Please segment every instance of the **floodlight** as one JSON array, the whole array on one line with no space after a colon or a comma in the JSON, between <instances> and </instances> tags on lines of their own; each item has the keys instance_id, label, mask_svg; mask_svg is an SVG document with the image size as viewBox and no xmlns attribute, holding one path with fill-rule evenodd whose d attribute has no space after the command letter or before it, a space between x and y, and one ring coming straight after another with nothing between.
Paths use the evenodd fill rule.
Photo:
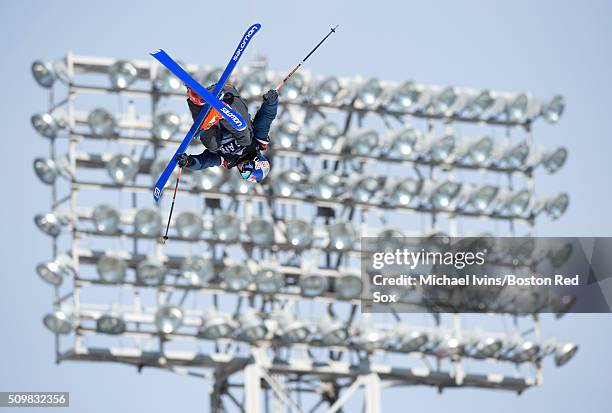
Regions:
<instances>
[{"instance_id":1,"label":"floodlight","mask_svg":"<svg viewBox=\"0 0 612 413\"><path fill-rule=\"evenodd\" d=\"M282 121L276 129L274 138L272 140L275 146L278 144L279 147L283 149L296 149L298 145L298 139L300 127L296 122L290 121Z\"/></svg>"},{"instance_id":2,"label":"floodlight","mask_svg":"<svg viewBox=\"0 0 612 413\"><path fill-rule=\"evenodd\" d=\"M450 114L450 111L457 99L457 93L453 87L447 87L432 97L430 105L432 110L434 114L439 115L446 115Z\"/></svg>"},{"instance_id":3,"label":"floodlight","mask_svg":"<svg viewBox=\"0 0 612 413\"><path fill-rule=\"evenodd\" d=\"M340 91L341 87L339 80L335 77L331 76L322 81L317 87L313 94L316 102L323 104L331 104L335 99Z\"/></svg>"},{"instance_id":4,"label":"floodlight","mask_svg":"<svg viewBox=\"0 0 612 413\"><path fill-rule=\"evenodd\" d=\"M253 277L248 267L244 265L232 265L225 267L221 274L222 278L229 289L237 291L244 290L248 289L251 283Z\"/></svg>"},{"instance_id":5,"label":"floodlight","mask_svg":"<svg viewBox=\"0 0 612 413\"><path fill-rule=\"evenodd\" d=\"M195 189L206 191L213 189L218 189L226 178L225 169L217 167L207 168L197 171L198 172L192 175L193 185Z\"/></svg>"},{"instance_id":6,"label":"floodlight","mask_svg":"<svg viewBox=\"0 0 612 413\"><path fill-rule=\"evenodd\" d=\"M135 66L131 63L123 60L119 60L110 66L109 71L109 76L111 83L112 87L118 89L124 89L128 87L135 81L137 74L137 70Z\"/></svg>"},{"instance_id":7,"label":"floodlight","mask_svg":"<svg viewBox=\"0 0 612 413\"><path fill-rule=\"evenodd\" d=\"M354 200L365 203L371 200L375 194L381 187L380 183L378 179L373 177L364 177L356 182L351 191L351 195Z\"/></svg>"},{"instance_id":8,"label":"floodlight","mask_svg":"<svg viewBox=\"0 0 612 413\"><path fill-rule=\"evenodd\" d=\"M53 86L55 79L55 75L53 67L51 62L37 60L32 63L31 70L33 76L37 83L41 86L45 88L50 88Z\"/></svg>"},{"instance_id":9,"label":"floodlight","mask_svg":"<svg viewBox=\"0 0 612 413\"><path fill-rule=\"evenodd\" d=\"M102 204L95 207L92 214L92 219L95 227L97 231L105 233L114 233L119 230L120 222L120 218L119 214L116 209L109 205L105 204Z\"/></svg>"},{"instance_id":10,"label":"floodlight","mask_svg":"<svg viewBox=\"0 0 612 413\"><path fill-rule=\"evenodd\" d=\"M524 166L530 151L529 144L525 141L523 141L518 144L507 149L502 155L499 160L499 163L509 168L518 168Z\"/></svg>"},{"instance_id":11,"label":"floodlight","mask_svg":"<svg viewBox=\"0 0 612 413\"><path fill-rule=\"evenodd\" d=\"M567 149L563 147L559 147L544 154L540 161L548 173L554 173L558 171L564 164L567 158Z\"/></svg>"},{"instance_id":12,"label":"floodlight","mask_svg":"<svg viewBox=\"0 0 612 413\"><path fill-rule=\"evenodd\" d=\"M483 185L474 190L469 196L469 205L476 210L482 212L486 210L491 204L499 192L499 188L491 185Z\"/></svg>"},{"instance_id":13,"label":"floodlight","mask_svg":"<svg viewBox=\"0 0 612 413\"><path fill-rule=\"evenodd\" d=\"M503 344L501 340L497 338L493 337L487 337L483 339L476 341L473 347L473 351L475 356L483 358L489 358L495 356L502 348Z\"/></svg>"},{"instance_id":14,"label":"floodlight","mask_svg":"<svg viewBox=\"0 0 612 413\"><path fill-rule=\"evenodd\" d=\"M346 144L352 154L360 156L366 156L371 155L374 150L379 146L379 137L378 133L372 130L368 130L352 137Z\"/></svg>"},{"instance_id":15,"label":"floodlight","mask_svg":"<svg viewBox=\"0 0 612 413\"><path fill-rule=\"evenodd\" d=\"M305 175L299 172L291 170L287 170L278 173L275 177L272 182L272 188L275 195L285 197L289 197L301 189L301 185L306 179Z\"/></svg>"},{"instance_id":16,"label":"floodlight","mask_svg":"<svg viewBox=\"0 0 612 413\"><path fill-rule=\"evenodd\" d=\"M251 72L245 75L242 80L241 95L245 98L252 98L261 96L264 92L264 88L267 84L266 73L263 68L254 68Z\"/></svg>"},{"instance_id":17,"label":"floodlight","mask_svg":"<svg viewBox=\"0 0 612 413\"><path fill-rule=\"evenodd\" d=\"M484 90L472 97L467 104L464 110L465 115L472 118L481 118L493 105L495 101L491 95L490 90Z\"/></svg>"},{"instance_id":18,"label":"floodlight","mask_svg":"<svg viewBox=\"0 0 612 413\"><path fill-rule=\"evenodd\" d=\"M236 194L246 194L250 192L254 184L242 178L238 173L233 172L229 174L229 178L227 183L229 192ZM210 169L220 169L218 168L207 168Z\"/></svg>"},{"instance_id":19,"label":"floodlight","mask_svg":"<svg viewBox=\"0 0 612 413\"><path fill-rule=\"evenodd\" d=\"M357 348L368 352L372 352L377 349L381 348L384 344L384 342L386 337L383 331L368 327L363 329L358 335L353 337L352 341L353 345Z\"/></svg>"},{"instance_id":20,"label":"floodlight","mask_svg":"<svg viewBox=\"0 0 612 413\"><path fill-rule=\"evenodd\" d=\"M56 237L60 235L62 229L67 223L62 219L55 213L46 213L44 214L38 214L34 217L34 221L39 230L48 235L54 237Z\"/></svg>"},{"instance_id":21,"label":"floodlight","mask_svg":"<svg viewBox=\"0 0 612 413\"><path fill-rule=\"evenodd\" d=\"M51 331L56 334L65 335L70 333L74 329L73 316L69 313L62 310L58 310L44 316L43 321L44 325Z\"/></svg>"},{"instance_id":22,"label":"floodlight","mask_svg":"<svg viewBox=\"0 0 612 413\"><path fill-rule=\"evenodd\" d=\"M44 184L50 185L54 183L59 173L57 165L53 159L47 158L36 158L33 163L34 169L37 176Z\"/></svg>"},{"instance_id":23,"label":"floodlight","mask_svg":"<svg viewBox=\"0 0 612 413\"><path fill-rule=\"evenodd\" d=\"M198 335L206 339L215 340L220 338L229 336L234 331L235 327L232 320L228 315L216 312L217 311L209 311L203 319L202 324L198 332Z\"/></svg>"},{"instance_id":24,"label":"floodlight","mask_svg":"<svg viewBox=\"0 0 612 413\"><path fill-rule=\"evenodd\" d=\"M35 130L42 136L51 139L56 137L60 129L60 121L56 117L51 114L47 113L38 113L31 116L31 123Z\"/></svg>"},{"instance_id":25,"label":"floodlight","mask_svg":"<svg viewBox=\"0 0 612 413\"><path fill-rule=\"evenodd\" d=\"M165 112L157 115L153 122L152 134L156 137L163 140L167 140L171 138L174 134L178 132L180 125L180 117L172 112Z\"/></svg>"},{"instance_id":26,"label":"floodlight","mask_svg":"<svg viewBox=\"0 0 612 413\"><path fill-rule=\"evenodd\" d=\"M106 167L108 174L115 183L121 185L133 180L136 176L138 172L138 162L133 157L121 154L115 154L107 164Z\"/></svg>"},{"instance_id":27,"label":"floodlight","mask_svg":"<svg viewBox=\"0 0 612 413\"><path fill-rule=\"evenodd\" d=\"M329 122L324 122L315 130L313 138L313 147L315 151L322 152L329 152L333 149L338 138L340 134L340 132L336 124Z\"/></svg>"},{"instance_id":28,"label":"floodlight","mask_svg":"<svg viewBox=\"0 0 612 413\"><path fill-rule=\"evenodd\" d=\"M539 355L540 351L540 346L532 341L525 341L517 345L512 355L513 360L520 363L521 362L533 361Z\"/></svg>"},{"instance_id":29,"label":"floodlight","mask_svg":"<svg viewBox=\"0 0 612 413\"><path fill-rule=\"evenodd\" d=\"M181 276L188 281L191 285L198 286L204 285L215 276L215 272L213 262L210 260L200 256L193 255L185 258L181 264L180 271Z\"/></svg>"},{"instance_id":30,"label":"floodlight","mask_svg":"<svg viewBox=\"0 0 612 413\"><path fill-rule=\"evenodd\" d=\"M403 238L404 234L397 230L389 228L381 231L377 234L377 240L375 246L375 251L381 251L392 252L401 247L402 245L402 241L396 238Z\"/></svg>"},{"instance_id":31,"label":"floodlight","mask_svg":"<svg viewBox=\"0 0 612 413\"><path fill-rule=\"evenodd\" d=\"M493 146L493 141L489 136L485 136L470 144L467 148L462 158L466 161L471 165L483 165L490 157L492 152Z\"/></svg>"},{"instance_id":32,"label":"floodlight","mask_svg":"<svg viewBox=\"0 0 612 413\"><path fill-rule=\"evenodd\" d=\"M281 98L289 100L294 100L302 96L302 92L306 83L304 76L300 72L295 72L284 84L280 92Z\"/></svg>"},{"instance_id":33,"label":"floodlight","mask_svg":"<svg viewBox=\"0 0 612 413\"><path fill-rule=\"evenodd\" d=\"M236 334L239 338L243 340L248 342L252 342L263 339L267 334L268 330L263 320L253 311L248 311L240 318L239 322L240 326Z\"/></svg>"},{"instance_id":34,"label":"floodlight","mask_svg":"<svg viewBox=\"0 0 612 413\"><path fill-rule=\"evenodd\" d=\"M156 184L157 181L163 172L167 163L167 159L157 159L151 164L149 172L152 180L152 184ZM175 185L178 174L178 168L175 168L164 187L173 186ZM198 172L198 176L211 170L222 169L220 168L207 168Z\"/></svg>"},{"instance_id":35,"label":"floodlight","mask_svg":"<svg viewBox=\"0 0 612 413\"><path fill-rule=\"evenodd\" d=\"M412 330L401 332L399 339L399 350L403 352L413 352L417 351L422 350L429 340L429 336L423 331Z\"/></svg>"},{"instance_id":36,"label":"floodlight","mask_svg":"<svg viewBox=\"0 0 612 413\"><path fill-rule=\"evenodd\" d=\"M409 205L413 198L417 196L421 191L422 185L422 181L409 177L403 179L392 186L390 186L386 192L392 205L401 206L405 206Z\"/></svg>"},{"instance_id":37,"label":"floodlight","mask_svg":"<svg viewBox=\"0 0 612 413\"><path fill-rule=\"evenodd\" d=\"M435 162L446 162L454 150L455 146L455 137L452 135L447 135L433 142L430 147L428 152L431 159Z\"/></svg>"},{"instance_id":38,"label":"floodlight","mask_svg":"<svg viewBox=\"0 0 612 413\"><path fill-rule=\"evenodd\" d=\"M226 213L222 213L214 216L213 221L213 233L218 240L229 242L236 242L239 238L241 230L240 229L240 221L233 215Z\"/></svg>"},{"instance_id":39,"label":"floodlight","mask_svg":"<svg viewBox=\"0 0 612 413\"><path fill-rule=\"evenodd\" d=\"M545 212L551 219L555 220L559 218L566 210L569 204L569 197L567 193L562 193L546 201L544 208Z\"/></svg>"},{"instance_id":40,"label":"floodlight","mask_svg":"<svg viewBox=\"0 0 612 413\"><path fill-rule=\"evenodd\" d=\"M87 121L92 133L97 136L107 137L111 136L114 132L117 126L116 120L112 114L105 109L101 108L97 108L89 113Z\"/></svg>"},{"instance_id":41,"label":"floodlight","mask_svg":"<svg viewBox=\"0 0 612 413\"><path fill-rule=\"evenodd\" d=\"M557 346L555 350L555 357L554 355L555 364L559 367L567 363L570 359L574 357L578 350L578 346L573 343L566 343Z\"/></svg>"},{"instance_id":42,"label":"floodlight","mask_svg":"<svg viewBox=\"0 0 612 413\"><path fill-rule=\"evenodd\" d=\"M272 294L278 292L284 285L284 276L280 272L275 269L267 267L263 267L257 271L254 277L254 281L257 289L260 293L265 294Z\"/></svg>"},{"instance_id":43,"label":"floodlight","mask_svg":"<svg viewBox=\"0 0 612 413\"><path fill-rule=\"evenodd\" d=\"M381 95L383 91L383 89L378 79L373 78L358 87L356 95L357 99L361 103L366 106L373 106Z\"/></svg>"},{"instance_id":44,"label":"floodlight","mask_svg":"<svg viewBox=\"0 0 612 413\"><path fill-rule=\"evenodd\" d=\"M435 351L438 356L445 356L453 358L459 355L463 350L463 345L461 341L457 337L451 336L445 336L438 340L436 343Z\"/></svg>"},{"instance_id":45,"label":"floodlight","mask_svg":"<svg viewBox=\"0 0 612 413\"><path fill-rule=\"evenodd\" d=\"M70 85L71 79L68 73L68 70L65 59L55 60L52 63L53 70L55 78L60 81L66 85Z\"/></svg>"},{"instance_id":46,"label":"floodlight","mask_svg":"<svg viewBox=\"0 0 612 413\"><path fill-rule=\"evenodd\" d=\"M506 115L509 121L514 122L523 122L525 119L527 114L529 101L526 94L520 94L506 104Z\"/></svg>"},{"instance_id":47,"label":"floodlight","mask_svg":"<svg viewBox=\"0 0 612 413\"><path fill-rule=\"evenodd\" d=\"M148 237L159 236L162 226L161 218L158 212L152 209L145 208L137 211L134 220L134 230L136 234Z\"/></svg>"},{"instance_id":48,"label":"floodlight","mask_svg":"<svg viewBox=\"0 0 612 413\"><path fill-rule=\"evenodd\" d=\"M556 318L560 318L569 312L571 308L575 305L577 300L576 296L569 295L565 295L554 302L551 306L552 309L555 314Z\"/></svg>"},{"instance_id":49,"label":"floodlight","mask_svg":"<svg viewBox=\"0 0 612 413\"><path fill-rule=\"evenodd\" d=\"M305 221L297 219L293 219L285 222L285 236L288 242L293 246L299 249L306 248L310 246L313 240L313 231L312 226Z\"/></svg>"},{"instance_id":50,"label":"floodlight","mask_svg":"<svg viewBox=\"0 0 612 413\"><path fill-rule=\"evenodd\" d=\"M285 310L278 311L275 311L272 315L272 319L276 320L278 324L278 328L276 334L283 343L295 343L307 341L309 334L310 336L311 331L308 325L301 321L296 319L292 314Z\"/></svg>"},{"instance_id":51,"label":"floodlight","mask_svg":"<svg viewBox=\"0 0 612 413\"><path fill-rule=\"evenodd\" d=\"M407 81L397 88L393 93L392 103L395 103L401 107L406 109L416 104L420 97L421 93L419 89L415 83L411 81Z\"/></svg>"},{"instance_id":52,"label":"floodlight","mask_svg":"<svg viewBox=\"0 0 612 413\"><path fill-rule=\"evenodd\" d=\"M353 228L350 223L343 222L339 222L328 226L328 232L329 242L328 247L338 250L344 250L352 248L355 237L355 234Z\"/></svg>"},{"instance_id":53,"label":"floodlight","mask_svg":"<svg viewBox=\"0 0 612 413\"><path fill-rule=\"evenodd\" d=\"M154 322L159 332L165 334L170 334L174 332L182 324L183 316L183 311L179 307L172 305L167 305L162 307L156 312Z\"/></svg>"},{"instance_id":54,"label":"floodlight","mask_svg":"<svg viewBox=\"0 0 612 413\"><path fill-rule=\"evenodd\" d=\"M160 67L156 77L154 81L154 87L158 90L162 92L170 92L175 91L181 88L182 82L171 72L164 67ZM177 62L180 66L184 67L183 63Z\"/></svg>"},{"instance_id":55,"label":"floodlight","mask_svg":"<svg viewBox=\"0 0 612 413\"><path fill-rule=\"evenodd\" d=\"M96 320L96 328L97 332L104 334L114 335L118 335L123 334L126 330L126 324L122 317L115 315L110 314L102 315L102 316Z\"/></svg>"},{"instance_id":56,"label":"floodlight","mask_svg":"<svg viewBox=\"0 0 612 413\"><path fill-rule=\"evenodd\" d=\"M105 254L98 261L96 266L98 274L101 280L108 282L116 283L120 282L124 280L126 275L127 266L126 262L122 259L118 257L110 255Z\"/></svg>"},{"instance_id":57,"label":"floodlight","mask_svg":"<svg viewBox=\"0 0 612 413\"><path fill-rule=\"evenodd\" d=\"M313 188L315 193L318 198L326 200L332 199L338 196L343 193L345 188L343 180L334 172L329 172L321 175L317 178L313 184Z\"/></svg>"},{"instance_id":58,"label":"floodlight","mask_svg":"<svg viewBox=\"0 0 612 413\"><path fill-rule=\"evenodd\" d=\"M349 336L347 329L340 321L325 317L320 322L317 327L317 332L322 344L326 346L335 346L347 343Z\"/></svg>"},{"instance_id":59,"label":"floodlight","mask_svg":"<svg viewBox=\"0 0 612 413\"><path fill-rule=\"evenodd\" d=\"M452 201L455 199L461 188L461 184L451 181L446 181L435 188L432 193L430 197L430 201L434 209L446 209L450 207Z\"/></svg>"},{"instance_id":60,"label":"floodlight","mask_svg":"<svg viewBox=\"0 0 612 413\"><path fill-rule=\"evenodd\" d=\"M507 254L511 259L511 261L515 266L522 262L526 262L530 260L535 250L535 242L533 238L509 238L506 244L502 244L506 247L502 252Z\"/></svg>"},{"instance_id":61,"label":"floodlight","mask_svg":"<svg viewBox=\"0 0 612 413\"><path fill-rule=\"evenodd\" d=\"M550 123L554 123L558 122L563 113L565 106L565 101L563 97L558 95L542 105L540 113L546 121Z\"/></svg>"},{"instance_id":62,"label":"floodlight","mask_svg":"<svg viewBox=\"0 0 612 413\"><path fill-rule=\"evenodd\" d=\"M392 159L403 159L409 155L414 151L419 136L417 131L411 127L405 127L392 137L389 148L385 151L384 155Z\"/></svg>"},{"instance_id":63,"label":"floodlight","mask_svg":"<svg viewBox=\"0 0 612 413\"><path fill-rule=\"evenodd\" d=\"M263 218L255 218L247 223L247 232L252 241L260 248L268 248L274 241L274 227L272 223L268 220Z\"/></svg>"},{"instance_id":64,"label":"floodlight","mask_svg":"<svg viewBox=\"0 0 612 413\"><path fill-rule=\"evenodd\" d=\"M345 299L349 299L356 298L360 296L362 290L362 286L361 277L351 274L345 274L335 279L335 292L340 298Z\"/></svg>"},{"instance_id":65,"label":"floodlight","mask_svg":"<svg viewBox=\"0 0 612 413\"><path fill-rule=\"evenodd\" d=\"M147 258L139 263L136 269L137 279L142 283L149 286L153 286L161 284L166 273L166 269L161 262L155 259Z\"/></svg>"},{"instance_id":66,"label":"floodlight","mask_svg":"<svg viewBox=\"0 0 612 413\"><path fill-rule=\"evenodd\" d=\"M549 250L546 255L549 260L550 260L551 264L555 269L559 268L566 263L571 256L573 252L573 247L571 243L564 243L560 248L554 249Z\"/></svg>"},{"instance_id":67,"label":"floodlight","mask_svg":"<svg viewBox=\"0 0 612 413\"><path fill-rule=\"evenodd\" d=\"M66 255L61 255L52 261L42 263L37 265L36 270L37 274L45 281L52 285L57 286L61 285L63 279L71 276L75 271L70 257Z\"/></svg>"},{"instance_id":68,"label":"floodlight","mask_svg":"<svg viewBox=\"0 0 612 413\"><path fill-rule=\"evenodd\" d=\"M180 236L184 238L193 239L197 239L200 235L204 228L202 219L199 213L189 211L185 211L180 214L176 219L175 226Z\"/></svg>"},{"instance_id":69,"label":"floodlight","mask_svg":"<svg viewBox=\"0 0 612 413\"><path fill-rule=\"evenodd\" d=\"M530 193L526 190L522 190L508 196L502 205L502 211L507 213L509 215L518 216L523 214L526 210L529 204L530 200Z\"/></svg>"},{"instance_id":70,"label":"floodlight","mask_svg":"<svg viewBox=\"0 0 612 413\"><path fill-rule=\"evenodd\" d=\"M299 281L299 285L301 289L302 295L309 297L313 297L323 295L327 290L328 284L328 280L326 277L316 274L307 274L301 276Z\"/></svg>"}]
</instances>

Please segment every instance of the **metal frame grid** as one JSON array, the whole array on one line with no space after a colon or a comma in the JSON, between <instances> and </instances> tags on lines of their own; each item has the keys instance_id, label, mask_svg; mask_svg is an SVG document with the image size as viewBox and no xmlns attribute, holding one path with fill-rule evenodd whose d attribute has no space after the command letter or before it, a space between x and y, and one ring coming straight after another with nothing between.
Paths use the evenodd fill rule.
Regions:
<instances>
[{"instance_id":1,"label":"metal frame grid","mask_svg":"<svg viewBox=\"0 0 612 413\"><path fill-rule=\"evenodd\" d=\"M48 113L59 127L50 139L50 156L65 179L55 179L51 186L51 209L64 228L52 237L52 262L67 267L72 284L57 282L53 289L54 312L47 316L61 331L54 334L57 362L68 360L107 361L159 368L212 380L210 409L223 412L231 405L242 411L281 410L283 406L293 411L338 410L362 387L365 412L379 412L382 388L417 384L438 387L475 387L522 391L541 382L541 359L564 348L575 353L576 346L541 337L538 316L498 315L513 320L512 331L500 332L462 329L460 315L434 314L427 326L414 324L415 315L360 315L359 294L342 295L341 279L358 274L359 248L334 241L333 224L351 222L355 234L372 236L395 221L421 230L407 234L439 234L460 235L462 219L485 225L492 222L508 223L508 234L533 230L535 217L547 208L546 201L534 200L533 169L545 163L547 152L534 145L530 127L548 103L524 94L487 91L492 103L479 117L465 110L483 91L454 87L455 100L442 111L435 110L436 99L450 89L441 86L334 77L341 90L329 102L316 96L329 79L305 73L294 80L301 93L281 97L281 107L269 154L275 171L264 186L251 186L214 171L208 179L222 185L198 184L198 173L189 174L182 184L178 202L203 216L198 234L185 235L176 230L182 211L175 218L169 246L163 249L156 234L143 235L131 228L141 205L165 217L164 202L153 206L147 177L157 159L166 159L191 121L183 109L173 134L162 139L152 132L159 117L185 96L181 91L158 87L163 71L154 61L130 61L137 77L124 87L106 86L104 79L119 60L69 54L53 66L55 77L64 81L68 96L57 103L51 86ZM502 141L502 152L491 152L490 159L502 159L520 135L532 151L520 166L494 161L477 164L465 161L468 146L455 139L450 155L440 160L431 155L441 137L460 135L467 123L466 136L482 136L478 129L489 128L495 145ZM281 275L281 286L272 292L263 292L253 279L237 290L228 280L227 269L241 265L253 274L268 270ZM114 123L112 134L95 133L88 115L103 97L118 100L119 111L110 112ZM501 196L487 211L470 208L470 198L485 177L492 177ZM105 171L117 151L135 159L136 173L125 182L110 181ZM215 275L198 284L185 280L183 264L189 255L207 258ZM287 220L309 217L314 243L298 249L287 236ZM117 227L110 231L96 227L94 200L108 204L117 196ZM430 201L443 182L457 182L464 172L477 181L459 188L448 205L441 207ZM128 275L112 282L95 275L94 270L105 255L121 260ZM266 86L282 76L258 60L235 76L243 90L254 73L263 72ZM417 139L410 151L398 157L390 152L398 132L406 129L413 122ZM322 125L331 120L341 126L331 148L322 149L313 144ZM407 182L407 174L420 183L420 192L401 204L391 200L398 183ZM272 244L263 246L248 230L251 222L263 216L272 227ZM215 226L222 213L241 219L238 237L223 239ZM374 176L384 189L376 188L377 196L357 199L354 192L361 176ZM503 202L514 194L517 181L530 195L523 211L510 213ZM278 144L281 125L289 120L299 126L294 142ZM419 94L411 107L398 107L396 96L408 84ZM140 275L140 264L147 260L163 268L162 276L152 280ZM380 129L374 147L358 152L359 137ZM507 116L514 101L525 96L525 113L518 120ZM325 174L339 177L341 190L323 191ZM428 339L412 349L407 336L418 331ZM215 68L186 65L190 73L216 73ZM322 290L312 294L303 280L311 276ZM250 91L246 98L255 110L259 93ZM501 344L491 353L482 350L486 341ZM160 322L160 311L177 321L177 325ZM66 249L70 264L54 258ZM71 344L60 342L60 333L70 333ZM466 362L483 373L465 373ZM76 109L82 99L89 112ZM226 331L215 330L225 320Z\"/></svg>"}]
</instances>

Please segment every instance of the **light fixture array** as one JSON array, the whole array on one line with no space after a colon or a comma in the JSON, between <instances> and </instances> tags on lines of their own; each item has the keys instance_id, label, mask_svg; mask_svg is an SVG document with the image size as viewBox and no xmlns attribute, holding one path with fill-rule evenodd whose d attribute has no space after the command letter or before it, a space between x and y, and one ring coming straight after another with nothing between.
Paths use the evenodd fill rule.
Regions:
<instances>
[{"instance_id":1,"label":"light fixture array","mask_svg":"<svg viewBox=\"0 0 612 413\"><path fill-rule=\"evenodd\" d=\"M73 359L83 338L98 335L142 336L159 343L159 365L172 361L163 348L180 340L214 342L216 354L221 340L236 352L244 345L274 353L278 348L330 350L316 354L317 362L353 361L352 357L373 360L382 354L415 354L449 362L454 366L466 359L532 364L539 372L541 359L552 354L557 365L564 365L578 350L575 344L521 335L466 331L457 326L417 326L404 322L399 314L391 323L374 321L377 315L358 317L362 284L359 268L359 236L380 236L383 240L415 234L400 221L390 229L385 214L432 216L432 226L419 235L445 237L458 235L451 224L444 234L435 222L442 215L451 223L464 218L508 221L512 226L523 221L530 229L540 215L560 219L570 203L566 193L541 198L533 193L533 176L540 171L556 173L568 159L565 147L546 149L533 145L531 123L541 118L550 123L558 122L565 108L562 96L541 100L527 94L369 79L313 76L306 72L296 74L281 93L279 117L271 134L272 174L263 185L253 186L232 172L216 168L184 174L175 214L166 251L157 243L167 211L152 202L151 186L192 121L185 110L172 106L185 98L180 81L154 63L70 55L54 62L35 61L31 69L40 86L54 90L58 80L69 90L69 98L30 118L34 129L51 143L51 155L34 159L34 169L41 182L52 187L52 207L33 218L37 227L52 238L54 256L35 267L39 276L54 287L54 309L43 318L46 328L59 335L75 334L75 348L64 352L58 347L59 359ZM263 92L281 76L258 62L238 72L233 80L254 110ZM115 95L131 99L127 110L119 111L100 105L77 111L75 95ZM133 302L92 305L80 300L85 290L114 288L129 291ZM493 133L459 133L454 127L457 123L513 130L502 139ZM186 64L187 69L206 85L215 81L220 69ZM534 383L527 379L521 386L474 380L471 385L520 391ZM437 386L459 386L465 378L456 370ZM207 306L187 309L187 297L200 297ZM570 307L551 302L543 306L561 315ZM509 185L480 179L484 175L509 178ZM297 306L319 306L318 312L307 317ZM520 309L500 306L495 312L517 315ZM550 251L542 259L564 259L562 251ZM425 302L405 300L428 311ZM369 217L380 218L381 225L372 227ZM145 102L148 112L138 109L137 99ZM196 141L189 151L201 151Z\"/></svg>"}]
</instances>

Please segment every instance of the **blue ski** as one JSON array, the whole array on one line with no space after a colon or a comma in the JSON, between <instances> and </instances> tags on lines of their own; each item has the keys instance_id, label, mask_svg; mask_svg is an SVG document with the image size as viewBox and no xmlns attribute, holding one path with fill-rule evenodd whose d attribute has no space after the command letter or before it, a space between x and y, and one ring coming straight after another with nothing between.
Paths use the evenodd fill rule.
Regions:
<instances>
[{"instance_id":1,"label":"blue ski","mask_svg":"<svg viewBox=\"0 0 612 413\"><path fill-rule=\"evenodd\" d=\"M196 92L199 96L203 98L205 102L213 108L220 112L223 117L234 126L234 128L240 131L245 129L247 124L241 116L222 102L196 81L162 49L157 51L150 54L158 60L158 61L174 74L189 87Z\"/></svg>"},{"instance_id":2,"label":"blue ski","mask_svg":"<svg viewBox=\"0 0 612 413\"><path fill-rule=\"evenodd\" d=\"M158 202L161 196L163 190L168 180L176 166L176 155L185 152L191 140L200 127L212 107L206 104L201 111L175 153L172 157L156 183L153 193L155 201ZM243 53L253 36L261 29L261 24L254 24L247 30L238 45L233 55L217 83L212 95L217 99L220 97L223 87L229 78Z\"/></svg>"}]
</instances>

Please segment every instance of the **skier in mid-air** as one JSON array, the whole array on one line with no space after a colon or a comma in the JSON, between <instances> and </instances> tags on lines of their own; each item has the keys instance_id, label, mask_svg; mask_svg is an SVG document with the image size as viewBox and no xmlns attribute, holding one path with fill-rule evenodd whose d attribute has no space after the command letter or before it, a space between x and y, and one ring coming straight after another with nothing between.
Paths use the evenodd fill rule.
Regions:
<instances>
[{"instance_id":1,"label":"skier in mid-air","mask_svg":"<svg viewBox=\"0 0 612 413\"><path fill-rule=\"evenodd\" d=\"M269 140L269 130L278 110L278 92L292 76L339 26L332 27L329 33L273 88L263 95L263 102L252 121L249 115L247 106L237 90L227 81L254 34L262 27L257 23L250 26L244 35L217 83L205 88L196 81L174 60L161 48L150 54L187 86L188 103L194 122L192 126L157 181L153 190L153 196L156 203L160 200L163 189L176 165L180 166L175 186L163 243L168 239L168 234L182 170L184 168L197 170L217 166L222 166L229 169L236 167L243 179L260 184L270 172L270 163L261 152L266 150ZM185 150L194 136L198 136L206 148L202 153L195 155L186 154ZM210 106L206 113L201 110Z\"/></svg>"},{"instance_id":2,"label":"skier in mid-air","mask_svg":"<svg viewBox=\"0 0 612 413\"><path fill-rule=\"evenodd\" d=\"M195 170L219 166L229 169L236 167L243 178L249 181L258 183L264 180L270 171L270 163L262 153L266 150L269 143L269 133L271 125L277 114L278 100L278 93L273 88L263 95L263 103L251 121L247 106L237 90L232 84L226 83L223 87L221 100L244 118L248 125L244 130L238 131L214 109L210 110L197 134L200 140L206 148L202 153L195 155L181 153L176 156L177 162L180 167ZM187 102L194 121L198 116L206 102L195 92L187 86ZM206 90L213 91L216 85L212 84Z\"/></svg>"}]
</instances>

